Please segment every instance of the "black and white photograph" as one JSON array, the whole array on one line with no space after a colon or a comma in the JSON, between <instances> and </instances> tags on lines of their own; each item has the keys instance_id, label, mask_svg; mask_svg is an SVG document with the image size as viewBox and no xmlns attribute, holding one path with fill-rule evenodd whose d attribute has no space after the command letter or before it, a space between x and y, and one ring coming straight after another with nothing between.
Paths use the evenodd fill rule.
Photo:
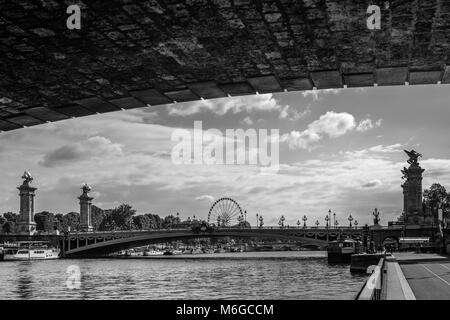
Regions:
<instances>
[{"instance_id":1,"label":"black and white photograph","mask_svg":"<svg viewBox=\"0 0 450 320\"><path fill-rule=\"evenodd\" d=\"M212 319L219 316L277 316L276 301L323 300L450 300L450 1L444 0L69 0L0 0L0 300L172 300L168 314ZM220 305L209 306L207 301L220 301Z\"/></svg>"}]
</instances>

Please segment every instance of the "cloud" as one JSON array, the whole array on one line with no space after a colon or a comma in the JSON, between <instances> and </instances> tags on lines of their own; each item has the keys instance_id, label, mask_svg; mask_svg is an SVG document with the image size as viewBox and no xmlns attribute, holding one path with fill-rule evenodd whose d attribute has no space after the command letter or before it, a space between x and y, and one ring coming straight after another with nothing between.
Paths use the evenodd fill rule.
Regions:
<instances>
[{"instance_id":1,"label":"cloud","mask_svg":"<svg viewBox=\"0 0 450 320\"><path fill-rule=\"evenodd\" d=\"M382 119L377 120L374 124L370 118L368 118L360 121L356 128L356 131L361 132L363 132L368 131L377 127L380 127L382 122Z\"/></svg>"},{"instance_id":2,"label":"cloud","mask_svg":"<svg viewBox=\"0 0 450 320\"><path fill-rule=\"evenodd\" d=\"M171 104L167 106L168 114L174 116L186 116L206 112L210 112L219 115L224 115L230 112L234 114L244 112L250 113L256 111L261 111L265 112L272 111L279 111L281 107L273 96L272 94L260 94L262 95L257 95L242 97L231 97L218 99L202 100L192 102Z\"/></svg>"},{"instance_id":3,"label":"cloud","mask_svg":"<svg viewBox=\"0 0 450 320\"><path fill-rule=\"evenodd\" d=\"M196 201L204 201L204 200L208 201L212 203L213 202L215 198L213 196L209 195L202 195L195 198Z\"/></svg>"},{"instance_id":4,"label":"cloud","mask_svg":"<svg viewBox=\"0 0 450 320\"><path fill-rule=\"evenodd\" d=\"M287 105L283 107L282 106L279 116L280 119L287 119L293 121L301 119L305 117L312 112L309 107L310 107L308 104L308 106L305 110L301 111L295 109L288 105Z\"/></svg>"},{"instance_id":5,"label":"cloud","mask_svg":"<svg viewBox=\"0 0 450 320\"><path fill-rule=\"evenodd\" d=\"M298 131L292 131L288 134L284 134L280 139L281 142L286 142L289 144L289 148L294 149L307 149L311 148L311 145L321 140L324 136L328 136L331 138L336 138L345 134L354 129L356 125L354 116L346 112L338 113L333 111L329 111L318 119L309 124L306 130L300 132Z\"/></svg>"},{"instance_id":6,"label":"cloud","mask_svg":"<svg viewBox=\"0 0 450 320\"><path fill-rule=\"evenodd\" d=\"M252 125L253 124L253 120L249 117L248 116L246 117L245 118L241 120L241 123L249 125Z\"/></svg>"},{"instance_id":7,"label":"cloud","mask_svg":"<svg viewBox=\"0 0 450 320\"><path fill-rule=\"evenodd\" d=\"M364 157L370 154L373 157L380 157L380 155L391 153L402 152L403 148L402 144L396 143L398 144L386 145L387 146L381 145L377 145L369 148L358 150L342 152L341 150L340 154L344 154L346 157L353 158L360 157Z\"/></svg>"},{"instance_id":8,"label":"cloud","mask_svg":"<svg viewBox=\"0 0 450 320\"><path fill-rule=\"evenodd\" d=\"M44 155L43 160L39 162L40 165L46 167L52 167L69 164L70 163L96 157L105 157L122 155L122 149L121 145L113 143L107 138L99 136L95 136L83 141L63 146L56 149Z\"/></svg>"},{"instance_id":9,"label":"cloud","mask_svg":"<svg viewBox=\"0 0 450 320\"><path fill-rule=\"evenodd\" d=\"M382 182L380 180L376 179L377 180L372 180L368 182L363 184L361 187L365 189L371 189L376 188L382 185Z\"/></svg>"},{"instance_id":10,"label":"cloud","mask_svg":"<svg viewBox=\"0 0 450 320\"><path fill-rule=\"evenodd\" d=\"M321 89L319 90L310 90L302 91L302 95L303 97L307 97L311 96L313 99L313 101L317 101L321 99L322 97L323 96L329 94L336 94L340 93L342 89Z\"/></svg>"}]
</instances>

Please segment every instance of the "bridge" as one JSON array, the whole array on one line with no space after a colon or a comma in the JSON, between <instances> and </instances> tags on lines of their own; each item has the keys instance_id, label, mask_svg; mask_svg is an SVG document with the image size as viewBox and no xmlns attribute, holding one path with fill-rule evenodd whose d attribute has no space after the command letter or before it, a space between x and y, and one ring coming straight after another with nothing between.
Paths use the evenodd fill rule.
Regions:
<instances>
[{"instance_id":1,"label":"bridge","mask_svg":"<svg viewBox=\"0 0 450 320\"><path fill-rule=\"evenodd\" d=\"M6 234L0 235L0 241L6 242L11 241L43 240L50 241L61 248L63 257L80 257L99 256L131 248L157 243L162 243L180 240L184 240L200 238L222 238L226 237L241 238L253 238L287 240L294 241L302 245L313 246L320 248L326 248L329 242L341 237L358 238L362 238L363 234L363 228L347 228L343 227L332 229L323 227L313 228L284 228L274 227L252 228L235 228L215 228L211 230L203 232L197 232L187 228L158 230L126 231L92 232L80 232L70 233L63 235L36 235Z\"/></svg>"},{"instance_id":2,"label":"bridge","mask_svg":"<svg viewBox=\"0 0 450 320\"><path fill-rule=\"evenodd\" d=\"M251 94L315 89L396 85L441 84L450 83L450 2L440 0L402 1L282 0L196 0L150 1L124 0L110 1L96 0L80 2L79 10L70 7L67 1L0 0L0 53L0 130L5 131L76 117L147 106ZM371 18L378 20L380 26L368 27Z\"/></svg>"},{"instance_id":3,"label":"bridge","mask_svg":"<svg viewBox=\"0 0 450 320\"><path fill-rule=\"evenodd\" d=\"M429 227L410 226L406 228L398 226L390 227L371 227L367 228L361 227L346 227L330 228L322 227L312 228L296 227L284 228L274 227L252 228L216 228L207 232L196 232L189 228L177 229L130 231L88 232L78 232L61 235L24 235L14 234L0 235L0 241L5 242L11 241L40 240L50 241L61 248L63 257L96 257L127 249L151 244L200 238L222 238L226 237L241 238L253 238L287 240L294 241L304 246L314 246L321 249L325 249L330 241L342 238L362 239L365 235L378 246L388 239L392 239L398 242L401 237L406 235L411 237L418 236L426 236L433 237L434 232L436 236L437 229ZM447 232L450 236L449 229Z\"/></svg>"}]
</instances>

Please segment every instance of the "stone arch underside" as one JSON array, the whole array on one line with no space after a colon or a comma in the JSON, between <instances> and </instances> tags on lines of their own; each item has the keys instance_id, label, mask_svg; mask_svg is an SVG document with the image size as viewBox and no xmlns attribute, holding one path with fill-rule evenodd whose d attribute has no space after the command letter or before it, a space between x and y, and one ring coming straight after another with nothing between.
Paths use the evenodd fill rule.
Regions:
<instances>
[{"instance_id":1,"label":"stone arch underside","mask_svg":"<svg viewBox=\"0 0 450 320\"><path fill-rule=\"evenodd\" d=\"M50 6L44 1L23 0L4 2L0 14L4 32L0 35L1 60L0 65L0 130L5 131L76 117L141 107L249 94L332 88L450 83L450 64L448 35L450 30L450 4L446 1L425 0L417 1L389 1L389 6L381 7L381 29L367 30L367 3L363 1L345 2L338 0L299 1L293 0L264 3L257 1L231 1L147 2L122 0L106 3L101 0L93 0L84 3L81 9L81 30L67 30L67 4L54 0Z\"/></svg>"}]
</instances>

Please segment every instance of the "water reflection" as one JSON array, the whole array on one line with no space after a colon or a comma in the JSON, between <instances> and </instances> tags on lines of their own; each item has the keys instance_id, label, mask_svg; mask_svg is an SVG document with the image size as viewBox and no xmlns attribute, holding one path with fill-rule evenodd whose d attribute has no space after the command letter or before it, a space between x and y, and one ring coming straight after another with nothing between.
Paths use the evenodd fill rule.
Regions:
<instances>
[{"instance_id":1,"label":"water reflection","mask_svg":"<svg viewBox=\"0 0 450 320\"><path fill-rule=\"evenodd\" d=\"M365 280L366 276L355 276L349 273L349 266L329 266L324 257L325 253L309 252L263 252L259 253L244 253L227 255L197 256L192 255L175 259L87 259L23 262L0 262L0 299L352 299ZM67 288L67 268L73 265L79 266L81 273L81 286L77 289Z\"/></svg>"},{"instance_id":2,"label":"water reflection","mask_svg":"<svg viewBox=\"0 0 450 320\"><path fill-rule=\"evenodd\" d=\"M19 261L16 271L16 275L17 293L20 299L31 299L33 292L33 285L32 266L32 262L24 261Z\"/></svg>"}]
</instances>

